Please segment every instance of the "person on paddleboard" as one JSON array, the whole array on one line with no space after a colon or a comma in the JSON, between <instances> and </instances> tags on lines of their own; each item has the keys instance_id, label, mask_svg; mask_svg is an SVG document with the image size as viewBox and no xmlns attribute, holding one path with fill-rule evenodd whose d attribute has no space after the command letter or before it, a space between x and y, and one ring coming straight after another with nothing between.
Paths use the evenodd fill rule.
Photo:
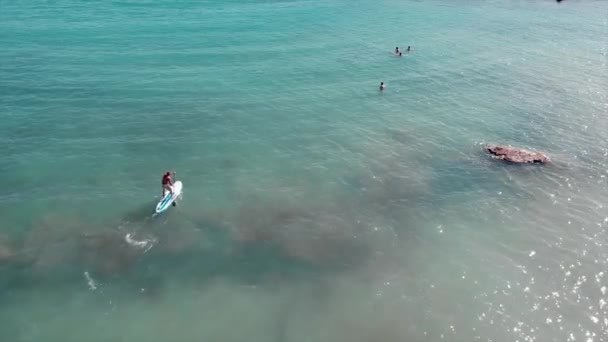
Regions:
<instances>
[{"instance_id":1,"label":"person on paddleboard","mask_svg":"<svg viewBox=\"0 0 608 342\"><path fill-rule=\"evenodd\" d=\"M163 175L162 180L162 196L163 198L166 194L167 189L171 194L173 194L173 190L172 185L173 187L173 181L171 175L175 176L176 172L174 171L172 172L168 171Z\"/></svg>"}]
</instances>

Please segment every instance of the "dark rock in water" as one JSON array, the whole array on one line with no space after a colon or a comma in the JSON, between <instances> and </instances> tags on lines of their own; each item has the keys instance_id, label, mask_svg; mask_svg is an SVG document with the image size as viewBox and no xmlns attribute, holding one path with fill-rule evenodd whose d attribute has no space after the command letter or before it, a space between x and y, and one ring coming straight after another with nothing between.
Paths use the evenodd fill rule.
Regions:
<instances>
[{"instance_id":1,"label":"dark rock in water","mask_svg":"<svg viewBox=\"0 0 608 342\"><path fill-rule=\"evenodd\" d=\"M534 152L505 145L486 145L485 150L491 154L492 154L495 159L503 160L514 163L547 163L551 161L548 156L542 153L538 152Z\"/></svg>"}]
</instances>

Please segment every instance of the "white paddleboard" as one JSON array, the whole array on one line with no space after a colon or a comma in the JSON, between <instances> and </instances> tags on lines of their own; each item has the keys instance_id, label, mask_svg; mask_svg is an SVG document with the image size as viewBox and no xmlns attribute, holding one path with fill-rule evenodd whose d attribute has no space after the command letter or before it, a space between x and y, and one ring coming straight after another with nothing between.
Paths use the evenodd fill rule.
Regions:
<instances>
[{"instance_id":1,"label":"white paddleboard","mask_svg":"<svg viewBox=\"0 0 608 342\"><path fill-rule=\"evenodd\" d=\"M173 191L173 195L172 193L167 191L165 195L158 203L155 210L156 214L160 213L164 211L169 208L174 201L181 195L182 189L182 183L181 181L177 181L172 185Z\"/></svg>"}]
</instances>

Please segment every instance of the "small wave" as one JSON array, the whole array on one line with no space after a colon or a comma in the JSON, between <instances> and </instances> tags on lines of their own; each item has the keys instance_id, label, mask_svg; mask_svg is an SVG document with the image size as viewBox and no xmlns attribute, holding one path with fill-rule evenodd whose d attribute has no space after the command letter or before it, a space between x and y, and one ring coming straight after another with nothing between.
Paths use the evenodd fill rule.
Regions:
<instances>
[{"instance_id":1,"label":"small wave","mask_svg":"<svg viewBox=\"0 0 608 342\"><path fill-rule=\"evenodd\" d=\"M85 277L90 290L97 290L97 284L94 280L90 275L88 271L85 271L84 274Z\"/></svg>"},{"instance_id":2,"label":"small wave","mask_svg":"<svg viewBox=\"0 0 608 342\"><path fill-rule=\"evenodd\" d=\"M145 253L151 249L154 245L156 241L155 239L151 239L137 240L133 239L131 233L129 233L125 235L125 241L130 245L139 249L143 249Z\"/></svg>"}]
</instances>

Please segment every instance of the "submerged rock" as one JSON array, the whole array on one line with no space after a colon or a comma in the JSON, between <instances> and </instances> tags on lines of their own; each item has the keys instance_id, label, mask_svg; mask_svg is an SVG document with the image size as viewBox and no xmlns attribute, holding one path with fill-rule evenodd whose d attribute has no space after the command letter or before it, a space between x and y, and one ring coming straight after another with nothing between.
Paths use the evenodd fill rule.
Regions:
<instances>
[{"instance_id":1,"label":"submerged rock","mask_svg":"<svg viewBox=\"0 0 608 342\"><path fill-rule=\"evenodd\" d=\"M543 153L530 151L506 145L486 145L485 150L491 154L492 154L495 159L503 160L514 163L546 163L550 162L549 157Z\"/></svg>"}]
</instances>

